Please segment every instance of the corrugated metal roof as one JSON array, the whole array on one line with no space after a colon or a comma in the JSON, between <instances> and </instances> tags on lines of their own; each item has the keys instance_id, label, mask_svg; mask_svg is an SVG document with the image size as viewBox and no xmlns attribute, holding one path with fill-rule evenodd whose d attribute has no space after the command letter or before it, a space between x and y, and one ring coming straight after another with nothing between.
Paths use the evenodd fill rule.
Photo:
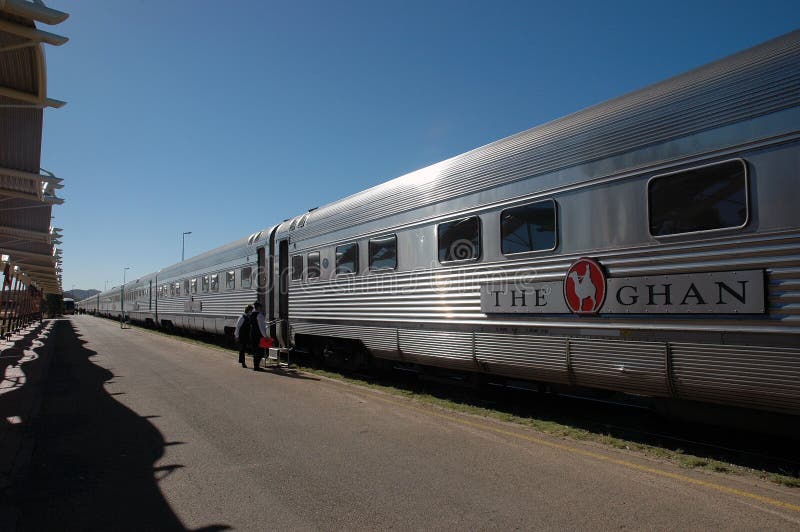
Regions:
<instances>
[{"instance_id":1,"label":"corrugated metal roof","mask_svg":"<svg viewBox=\"0 0 800 532\"><path fill-rule=\"evenodd\" d=\"M61 293L61 276L60 251L54 247L59 241L59 232L51 227L52 205L63 202L54 193L56 188L60 188L60 180L40 170L43 110L47 107L58 107L64 103L47 98L43 43L59 45L67 42L65 38L36 29L36 22L55 25L67 18L67 14L27 0L3 0L0 4L0 254L6 256L16 268L16 274L25 285L34 284L45 292Z\"/></svg>"}]
</instances>

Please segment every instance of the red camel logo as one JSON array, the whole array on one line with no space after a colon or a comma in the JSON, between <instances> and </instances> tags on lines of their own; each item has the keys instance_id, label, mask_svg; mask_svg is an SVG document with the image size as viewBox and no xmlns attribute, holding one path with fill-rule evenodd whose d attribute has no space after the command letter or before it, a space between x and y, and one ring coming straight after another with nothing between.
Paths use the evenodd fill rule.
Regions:
<instances>
[{"instance_id":1,"label":"red camel logo","mask_svg":"<svg viewBox=\"0 0 800 532\"><path fill-rule=\"evenodd\" d=\"M596 314L604 303L606 292L606 279L602 269L597 262L589 258L580 258L569 268L563 285L564 289L564 298L567 305L572 312L578 314Z\"/></svg>"}]
</instances>

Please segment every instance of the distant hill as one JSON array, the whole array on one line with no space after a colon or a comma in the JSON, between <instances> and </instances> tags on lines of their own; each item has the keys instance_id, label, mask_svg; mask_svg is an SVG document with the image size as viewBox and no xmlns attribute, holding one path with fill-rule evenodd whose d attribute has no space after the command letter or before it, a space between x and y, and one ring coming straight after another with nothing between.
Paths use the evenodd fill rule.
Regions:
<instances>
[{"instance_id":1,"label":"distant hill","mask_svg":"<svg viewBox=\"0 0 800 532\"><path fill-rule=\"evenodd\" d=\"M75 300L75 301L79 301L100 293L100 291L92 289L87 290L77 289L72 289L74 290L64 291L64 298L71 298Z\"/></svg>"}]
</instances>

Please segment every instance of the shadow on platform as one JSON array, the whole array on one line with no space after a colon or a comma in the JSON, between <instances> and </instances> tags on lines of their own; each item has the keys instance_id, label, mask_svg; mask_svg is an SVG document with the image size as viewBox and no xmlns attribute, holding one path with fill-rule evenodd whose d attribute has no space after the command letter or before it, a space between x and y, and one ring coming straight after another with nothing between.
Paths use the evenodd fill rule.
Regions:
<instances>
[{"instance_id":1,"label":"shadow on platform","mask_svg":"<svg viewBox=\"0 0 800 532\"><path fill-rule=\"evenodd\" d=\"M21 337L9 345L9 342L3 342L4 346L0 352L0 375L3 379L0 383L0 431L5 431L14 426L19 426L27 422L34 403L39 393L45 364L43 356L46 350L45 343L49 333L46 329L46 322L41 322L24 331Z\"/></svg>"},{"instance_id":2,"label":"shadow on platform","mask_svg":"<svg viewBox=\"0 0 800 532\"><path fill-rule=\"evenodd\" d=\"M95 352L87 349L69 320L59 320L54 325L51 338L55 345L40 416L35 422L35 446L29 470L16 491L16 502L20 510L18 530L187 530L161 493L157 482L183 466L178 464L155 466L168 444L152 423L115 400L104 388L105 383L114 377L113 373L91 362ZM216 524L199 529L206 531L227 530L229 526Z\"/></svg>"}]
</instances>

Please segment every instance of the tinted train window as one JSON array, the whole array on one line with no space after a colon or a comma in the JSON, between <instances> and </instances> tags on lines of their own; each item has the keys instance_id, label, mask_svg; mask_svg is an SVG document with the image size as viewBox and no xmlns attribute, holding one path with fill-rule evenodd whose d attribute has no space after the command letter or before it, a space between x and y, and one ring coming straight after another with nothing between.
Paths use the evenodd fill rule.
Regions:
<instances>
[{"instance_id":1,"label":"tinted train window","mask_svg":"<svg viewBox=\"0 0 800 532\"><path fill-rule=\"evenodd\" d=\"M252 267L245 267L247 268L242 268L240 273L241 277L241 287L248 289L252 287L252 281L251 277L252 273Z\"/></svg>"},{"instance_id":2,"label":"tinted train window","mask_svg":"<svg viewBox=\"0 0 800 532\"><path fill-rule=\"evenodd\" d=\"M189 280L187 279L183 281L184 285L184 293L188 295L190 292L190 287Z\"/></svg>"},{"instance_id":3,"label":"tinted train window","mask_svg":"<svg viewBox=\"0 0 800 532\"><path fill-rule=\"evenodd\" d=\"M214 292L218 292L219 290L219 278L218 274L212 274L211 277L211 291Z\"/></svg>"},{"instance_id":4,"label":"tinted train window","mask_svg":"<svg viewBox=\"0 0 800 532\"><path fill-rule=\"evenodd\" d=\"M556 209L554 200L547 200L504 210L501 214L501 220L502 254L510 254L534 251L551 250L555 248L556 240Z\"/></svg>"},{"instance_id":5,"label":"tinted train window","mask_svg":"<svg viewBox=\"0 0 800 532\"><path fill-rule=\"evenodd\" d=\"M303 255L296 255L292 257L292 265L291 280L298 280L302 279L303 273Z\"/></svg>"},{"instance_id":6,"label":"tinted train window","mask_svg":"<svg viewBox=\"0 0 800 532\"><path fill-rule=\"evenodd\" d=\"M201 277L201 289L204 293L209 291L209 275L205 275Z\"/></svg>"},{"instance_id":7,"label":"tinted train window","mask_svg":"<svg viewBox=\"0 0 800 532\"><path fill-rule=\"evenodd\" d=\"M309 279L314 278L318 278L320 275L320 252L312 252L307 254L307 276Z\"/></svg>"},{"instance_id":8,"label":"tinted train window","mask_svg":"<svg viewBox=\"0 0 800 532\"><path fill-rule=\"evenodd\" d=\"M180 296L181 290L181 286L179 282L175 282L177 283L174 283L174 291L176 296Z\"/></svg>"},{"instance_id":9,"label":"tinted train window","mask_svg":"<svg viewBox=\"0 0 800 532\"><path fill-rule=\"evenodd\" d=\"M235 289L235 271L230 271L226 272L226 289L230 290Z\"/></svg>"},{"instance_id":10,"label":"tinted train window","mask_svg":"<svg viewBox=\"0 0 800 532\"><path fill-rule=\"evenodd\" d=\"M438 225L438 254L440 262L478 260L481 252L480 219L476 216L451 221Z\"/></svg>"},{"instance_id":11,"label":"tinted train window","mask_svg":"<svg viewBox=\"0 0 800 532\"><path fill-rule=\"evenodd\" d=\"M197 293L197 280L196 278L192 278L191 281L191 291L193 294Z\"/></svg>"},{"instance_id":12,"label":"tinted train window","mask_svg":"<svg viewBox=\"0 0 800 532\"><path fill-rule=\"evenodd\" d=\"M743 160L734 160L712 165L655 177L648 184L649 219L650 233L654 236L661 236L744 226L748 218L746 169Z\"/></svg>"},{"instance_id":13,"label":"tinted train window","mask_svg":"<svg viewBox=\"0 0 800 532\"><path fill-rule=\"evenodd\" d=\"M369 270L393 269L397 269L397 239L396 235L391 235L383 238L373 239L369 241Z\"/></svg>"},{"instance_id":14,"label":"tinted train window","mask_svg":"<svg viewBox=\"0 0 800 532\"><path fill-rule=\"evenodd\" d=\"M355 243L335 247L336 249L336 274L358 273L358 245Z\"/></svg>"}]
</instances>

